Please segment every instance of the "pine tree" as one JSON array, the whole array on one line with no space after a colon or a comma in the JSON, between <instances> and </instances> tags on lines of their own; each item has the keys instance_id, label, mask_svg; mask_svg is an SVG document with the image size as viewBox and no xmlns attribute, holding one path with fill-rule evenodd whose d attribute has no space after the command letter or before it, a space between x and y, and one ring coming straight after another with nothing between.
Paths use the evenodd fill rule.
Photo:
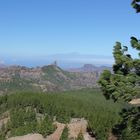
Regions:
<instances>
[{"instance_id":1,"label":"pine tree","mask_svg":"<svg viewBox=\"0 0 140 140\"><path fill-rule=\"evenodd\" d=\"M116 45L114 46L113 53L115 61L115 63L113 66L113 72L112 74L109 70L105 70L102 74L100 78L99 83L100 84L104 94L107 99L108 99L112 98L115 102L116 101L121 99L128 102L139 95L140 87L140 59L133 59L130 54L126 53L128 52L128 47L124 46L119 42L116 42ZM131 43L132 47L139 51L140 49L140 42L135 40L134 37L131 37ZM138 55L140 55L139 52Z\"/></svg>"},{"instance_id":2,"label":"pine tree","mask_svg":"<svg viewBox=\"0 0 140 140\"><path fill-rule=\"evenodd\" d=\"M139 5L140 0L133 0L131 4L134 9L136 9L136 12L139 13L140 11L140 3Z\"/></svg>"},{"instance_id":3,"label":"pine tree","mask_svg":"<svg viewBox=\"0 0 140 140\"><path fill-rule=\"evenodd\" d=\"M121 100L128 102L134 98L136 98L140 96L140 52L139 54L140 48L140 42L137 38L133 37L131 37L131 46L138 51L138 57L137 59L133 59L130 54L127 54L128 50L128 47L122 45L120 42L116 42L116 44L114 47L113 53L115 61L115 63L113 66L113 73L107 70L103 72L100 78L99 83L104 94L107 99L108 99L112 98L114 101ZM131 106L131 105L126 108L122 109L122 110L121 114L120 112L121 120L113 129L113 133L117 136L119 140L140 140L140 107L138 106ZM133 8L135 8L137 12L140 12L140 4L137 3L140 2L140 0L133 0L132 4Z\"/></svg>"}]
</instances>

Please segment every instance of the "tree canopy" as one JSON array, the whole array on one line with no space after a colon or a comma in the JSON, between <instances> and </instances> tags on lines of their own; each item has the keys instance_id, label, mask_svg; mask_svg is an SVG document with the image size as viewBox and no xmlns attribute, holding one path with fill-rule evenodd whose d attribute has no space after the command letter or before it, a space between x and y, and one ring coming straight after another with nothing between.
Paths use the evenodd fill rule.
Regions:
<instances>
[{"instance_id":1,"label":"tree canopy","mask_svg":"<svg viewBox=\"0 0 140 140\"><path fill-rule=\"evenodd\" d=\"M137 10L136 11L138 14L140 11L140 3L139 5L140 0L133 0L131 5L132 5L133 8Z\"/></svg>"},{"instance_id":2,"label":"tree canopy","mask_svg":"<svg viewBox=\"0 0 140 140\"><path fill-rule=\"evenodd\" d=\"M108 99L112 98L114 101L123 100L127 102L128 102L134 98L140 98L140 40L134 37L131 37L130 43L132 48L137 50L138 54L136 58L133 58L128 52L128 47L126 46L122 46L121 42L116 42L116 43L113 50L113 54L115 61L114 65L113 66L113 72L106 70L102 73L100 79L99 78L99 83L103 92L104 96ZM130 105L129 107L125 107L121 112L120 114L121 118L120 122L114 126L113 131L112 129L113 134L117 136L118 140L139 140L140 138L140 106L134 106ZM139 5L140 0L133 0L132 4L133 8L135 8L137 13L140 12L140 3Z\"/></svg>"},{"instance_id":3,"label":"tree canopy","mask_svg":"<svg viewBox=\"0 0 140 140\"><path fill-rule=\"evenodd\" d=\"M136 37L131 37L131 46L138 51L138 58L131 58L133 57L129 54L128 53L128 47L126 46L121 46L123 45L119 42L116 42L116 43L113 50L113 55L115 60L115 64L113 66L113 73L109 72L111 71L106 70L103 72L100 78L99 83L100 84L104 94L107 99L108 99L112 98L115 102L116 101L120 99L125 101L129 101L136 97L140 95L140 58L139 60L140 55L139 50L140 52L140 41L135 38Z\"/></svg>"}]
</instances>

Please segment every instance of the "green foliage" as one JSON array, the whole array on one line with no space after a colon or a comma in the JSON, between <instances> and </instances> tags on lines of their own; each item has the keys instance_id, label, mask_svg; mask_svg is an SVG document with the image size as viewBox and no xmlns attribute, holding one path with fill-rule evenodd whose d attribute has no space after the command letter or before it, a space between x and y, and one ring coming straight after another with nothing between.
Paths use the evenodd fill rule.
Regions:
<instances>
[{"instance_id":1,"label":"green foliage","mask_svg":"<svg viewBox=\"0 0 140 140\"><path fill-rule=\"evenodd\" d=\"M6 140L2 133L0 133L0 140Z\"/></svg>"},{"instance_id":2,"label":"green foliage","mask_svg":"<svg viewBox=\"0 0 140 140\"><path fill-rule=\"evenodd\" d=\"M140 3L139 5L140 0L133 0L131 4L134 9L136 9L136 12L139 13L140 11Z\"/></svg>"},{"instance_id":3,"label":"green foliage","mask_svg":"<svg viewBox=\"0 0 140 140\"><path fill-rule=\"evenodd\" d=\"M68 129L69 128L65 127L60 138L60 140L68 140Z\"/></svg>"},{"instance_id":4,"label":"green foliage","mask_svg":"<svg viewBox=\"0 0 140 140\"><path fill-rule=\"evenodd\" d=\"M101 86L101 88L106 98L108 99L112 98L115 102L116 101L121 99L125 101L129 101L134 98L138 96L140 93L139 94L140 88L140 59L132 59L131 55L129 54L127 54L128 48L125 46L122 47L121 43L119 42L118 41L114 47L113 53L115 61L115 65L114 63L113 68L114 73L111 74L111 72L107 70L103 72L100 78L99 83ZM139 41L135 41L137 40L133 37L132 36L131 41L132 47L138 49L136 50L140 50L140 45Z\"/></svg>"},{"instance_id":5,"label":"green foliage","mask_svg":"<svg viewBox=\"0 0 140 140\"><path fill-rule=\"evenodd\" d=\"M126 109L125 110L124 108L120 114L122 119L119 124L118 124L114 127L113 132L118 138L120 140L139 140L140 138L140 107L131 107Z\"/></svg>"},{"instance_id":6,"label":"green foliage","mask_svg":"<svg viewBox=\"0 0 140 140\"><path fill-rule=\"evenodd\" d=\"M37 123L35 111L33 109L23 108L17 108L19 107L16 108L11 110L10 115L10 121L8 122L7 129L11 131L10 135L13 136L18 136L28 134L26 133L30 132L34 133L36 130L36 123Z\"/></svg>"},{"instance_id":7,"label":"green foliage","mask_svg":"<svg viewBox=\"0 0 140 140\"><path fill-rule=\"evenodd\" d=\"M53 125L53 121L47 116L45 116L45 119L41 120L42 121L38 124L37 128L37 132L41 134L45 137L48 135L52 134L54 132L55 128Z\"/></svg>"},{"instance_id":8,"label":"green foliage","mask_svg":"<svg viewBox=\"0 0 140 140\"><path fill-rule=\"evenodd\" d=\"M54 132L55 128L53 125L53 123L52 119L47 116L40 121L37 121L36 113L34 108L30 107L26 107L24 108L22 104L22 107L17 106L13 109L14 108L11 108L10 115L10 121L8 121L7 125L1 128L0 135L1 137L5 137L8 131L10 132L9 135L10 137L14 136L18 136L25 135L29 133L39 133L43 135L45 138L48 135L52 134Z\"/></svg>"},{"instance_id":9,"label":"green foliage","mask_svg":"<svg viewBox=\"0 0 140 140\"><path fill-rule=\"evenodd\" d=\"M9 93L7 94L12 93L18 92L21 91L25 92L24 91L34 92L32 91L37 92L37 91L40 92L40 88L38 87L36 87L32 85L33 81L29 80L22 79L18 77L13 77L13 80L8 82L0 82L0 87L1 91L5 92L3 93Z\"/></svg>"},{"instance_id":10,"label":"green foliage","mask_svg":"<svg viewBox=\"0 0 140 140\"><path fill-rule=\"evenodd\" d=\"M133 37L131 37L131 43L132 47L138 50L140 50L140 42L137 38Z\"/></svg>"},{"instance_id":11,"label":"green foliage","mask_svg":"<svg viewBox=\"0 0 140 140\"><path fill-rule=\"evenodd\" d=\"M99 82L100 85L104 95L107 99L113 99L114 101L123 100L127 102L131 100L140 96L140 59L133 59L130 54L127 54L128 49L126 46L122 46L120 42L117 42L115 46L114 47L113 53L115 61L115 63L113 66L113 71L112 75L110 71L104 71L101 75ZM140 138L140 114L140 109L137 107L133 107L128 109L123 109L121 114L120 116L122 120L121 121L118 125L116 125L113 132L119 139L120 140L139 140ZM140 43L135 37L131 37L131 46L138 51L140 51ZM138 56L140 56L140 53L138 53Z\"/></svg>"},{"instance_id":12,"label":"green foliage","mask_svg":"<svg viewBox=\"0 0 140 140\"><path fill-rule=\"evenodd\" d=\"M113 101L106 101L99 90L93 89L82 89L84 90L74 91L70 91L62 93L52 94L54 93L48 94L50 93L46 94L37 93L39 94L31 93L19 93L8 95L6 98L4 96L0 97L0 102L4 97L5 101L0 104L0 108L3 107L3 111L0 113L10 110L11 118L11 119L6 127L9 130L11 130L11 135L15 135L32 133L34 132L38 133L43 134L44 137L54 131L54 127L52 124L53 117L56 116L57 121L66 123L70 121L70 118L83 118L83 117L88 120L90 129L94 132L96 133L98 139L102 140L106 140L108 136L108 133L113 126L117 123L120 118L118 114L118 113L121 109L123 105L124 104L116 103L114 105ZM41 120L38 122L35 116L35 113L40 114L40 112L44 116L48 116L45 120ZM25 130L27 131L22 131Z\"/></svg>"},{"instance_id":13,"label":"green foliage","mask_svg":"<svg viewBox=\"0 0 140 140\"><path fill-rule=\"evenodd\" d=\"M3 124L0 131L0 140L6 140L5 137L6 132L5 129L5 125Z\"/></svg>"},{"instance_id":14,"label":"green foliage","mask_svg":"<svg viewBox=\"0 0 140 140\"><path fill-rule=\"evenodd\" d=\"M107 99L111 98L115 101L119 100L123 100L127 102L131 100L140 96L140 53L137 54L139 58L135 59L132 58L130 54L127 54L128 49L126 46L122 46L120 42L119 43L118 41L114 47L113 53L115 61L115 65L114 63L113 68L114 73L111 74L109 71L104 71L101 76L99 82L99 83L104 94ZM120 114L121 118L120 123L119 123L114 127L113 132L118 138L120 140L140 140L140 107L136 106L130 106L132 107L124 108ZM131 37L131 46L138 51L140 51L140 42L137 38L133 37ZM137 12L140 12L140 3L139 5L140 0L133 0L132 4L133 8L135 8Z\"/></svg>"},{"instance_id":15,"label":"green foliage","mask_svg":"<svg viewBox=\"0 0 140 140\"><path fill-rule=\"evenodd\" d=\"M61 75L58 74L63 73L65 72L60 68L54 65L47 65L49 66L44 66L42 69L45 75L44 74L43 78L50 81L55 84L60 85L65 84L66 80L65 82L65 79L62 79Z\"/></svg>"}]
</instances>

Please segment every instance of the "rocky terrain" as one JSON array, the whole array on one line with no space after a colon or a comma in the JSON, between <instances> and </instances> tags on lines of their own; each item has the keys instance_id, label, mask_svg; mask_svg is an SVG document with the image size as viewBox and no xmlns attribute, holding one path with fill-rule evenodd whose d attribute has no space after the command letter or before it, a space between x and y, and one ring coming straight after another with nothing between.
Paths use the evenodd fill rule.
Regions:
<instances>
[{"instance_id":1,"label":"rocky terrain","mask_svg":"<svg viewBox=\"0 0 140 140\"><path fill-rule=\"evenodd\" d=\"M84 138L84 140L95 140L95 138L90 136L88 132L87 131L87 121L85 119L75 118L74 119L73 118L69 124L65 124L57 122L54 123L54 126L55 124L57 128L54 133L50 135L45 138L43 138L43 136L39 134L27 134L29 135L14 137L6 139L9 140L60 140L60 138L65 127L68 127L69 131L69 139L73 140L77 138L79 134L79 133L83 133L82 134Z\"/></svg>"},{"instance_id":2,"label":"rocky terrain","mask_svg":"<svg viewBox=\"0 0 140 140\"><path fill-rule=\"evenodd\" d=\"M84 67L87 67L88 71L67 71L63 70L56 65L54 64L52 65L50 65L41 67L33 68L29 68L21 66L17 66L1 67L0 70L0 94L2 94L6 92L11 92L16 90L20 90L21 91L26 89L28 91L41 91L45 92L52 91L61 91L77 89L86 88L90 88L97 87L97 85L96 83L98 79L100 73L101 72L96 70L90 71L90 69L88 65Z\"/></svg>"}]
</instances>

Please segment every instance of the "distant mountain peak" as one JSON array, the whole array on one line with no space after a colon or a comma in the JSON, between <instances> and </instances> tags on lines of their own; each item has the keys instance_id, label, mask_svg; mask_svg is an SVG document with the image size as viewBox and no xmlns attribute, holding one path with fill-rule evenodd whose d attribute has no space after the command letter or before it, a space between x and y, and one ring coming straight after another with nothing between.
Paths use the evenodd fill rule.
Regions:
<instances>
[{"instance_id":1,"label":"distant mountain peak","mask_svg":"<svg viewBox=\"0 0 140 140\"><path fill-rule=\"evenodd\" d=\"M83 67L77 68L72 68L67 71L76 72L97 72L101 73L102 71L106 69L111 70L113 69L111 67L103 66L98 67L92 64L84 64Z\"/></svg>"},{"instance_id":2,"label":"distant mountain peak","mask_svg":"<svg viewBox=\"0 0 140 140\"><path fill-rule=\"evenodd\" d=\"M97 69L97 67L92 64L84 64L84 65L81 69L86 72L96 71L94 70Z\"/></svg>"}]
</instances>

